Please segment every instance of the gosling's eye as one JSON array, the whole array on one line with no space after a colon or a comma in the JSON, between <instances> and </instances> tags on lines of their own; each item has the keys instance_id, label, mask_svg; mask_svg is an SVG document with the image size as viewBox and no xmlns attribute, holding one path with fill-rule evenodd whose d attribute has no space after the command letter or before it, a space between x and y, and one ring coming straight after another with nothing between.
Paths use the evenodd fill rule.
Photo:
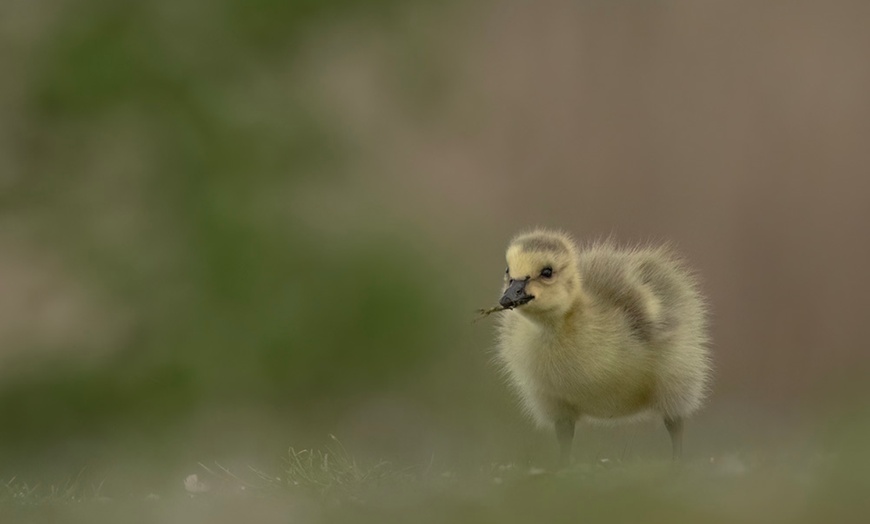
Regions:
<instances>
[{"instance_id":1,"label":"gosling's eye","mask_svg":"<svg viewBox=\"0 0 870 524\"><path fill-rule=\"evenodd\" d=\"M505 273L507 276L509 273L509 268L506 268Z\"/></svg>"},{"instance_id":2,"label":"gosling's eye","mask_svg":"<svg viewBox=\"0 0 870 524\"><path fill-rule=\"evenodd\" d=\"M550 267L546 267L541 271L540 276L543 278L548 279L552 277L553 275L553 269Z\"/></svg>"}]
</instances>

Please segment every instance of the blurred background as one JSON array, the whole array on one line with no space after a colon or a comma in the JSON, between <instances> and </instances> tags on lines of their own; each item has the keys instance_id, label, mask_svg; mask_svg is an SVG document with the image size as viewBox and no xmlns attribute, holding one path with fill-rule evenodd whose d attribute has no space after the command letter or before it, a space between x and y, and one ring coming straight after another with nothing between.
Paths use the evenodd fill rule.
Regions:
<instances>
[{"instance_id":1,"label":"blurred background","mask_svg":"<svg viewBox=\"0 0 870 524\"><path fill-rule=\"evenodd\" d=\"M149 2L5 0L0 9L0 478L60 479L79 474L109 480L107 494L177 483L201 461L277 468L288 447L317 446L333 434L355 455L410 465L432 463L458 469L496 462L540 463L556 453L552 436L532 430L492 363L492 321L472 322L475 308L492 306L501 287L504 245L518 229L538 225L565 228L582 240L611 235L624 242L671 240L699 272L711 306L715 381L709 405L688 427L687 455L704 458L763 449L827 449L832 437L870 426L867 408L870 187L870 4L863 2L462 2L306 0L154 0ZM654 425L580 432L578 452L587 459L665 457L670 449L664 429Z\"/></svg>"}]
</instances>

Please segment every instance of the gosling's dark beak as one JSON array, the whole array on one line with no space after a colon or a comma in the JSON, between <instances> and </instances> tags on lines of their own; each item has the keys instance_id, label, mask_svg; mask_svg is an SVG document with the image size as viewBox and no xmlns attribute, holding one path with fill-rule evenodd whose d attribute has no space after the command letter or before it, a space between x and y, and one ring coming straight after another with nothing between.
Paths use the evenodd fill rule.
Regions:
<instances>
[{"instance_id":1,"label":"gosling's dark beak","mask_svg":"<svg viewBox=\"0 0 870 524\"><path fill-rule=\"evenodd\" d=\"M528 279L520 280L511 279L508 287L499 301L499 303L502 307L510 309L526 303L533 299L534 296L527 294L525 289Z\"/></svg>"}]
</instances>

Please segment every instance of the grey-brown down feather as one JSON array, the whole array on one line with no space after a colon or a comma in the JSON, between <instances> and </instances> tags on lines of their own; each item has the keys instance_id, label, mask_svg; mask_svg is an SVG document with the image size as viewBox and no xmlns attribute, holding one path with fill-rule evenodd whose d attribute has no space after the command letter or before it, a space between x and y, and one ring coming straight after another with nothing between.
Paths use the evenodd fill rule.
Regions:
<instances>
[{"instance_id":1,"label":"grey-brown down feather","mask_svg":"<svg viewBox=\"0 0 870 524\"><path fill-rule=\"evenodd\" d=\"M581 251L578 257L578 267L587 296L601 308L610 307L620 311L631 330L640 339L648 342L668 340L669 330L677 327L680 319L702 313L704 308L697 292L695 281L679 257L666 247L640 248L620 248L611 242L591 246ZM654 310L650 307L655 304L659 306Z\"/></svg>"}]
</instances>

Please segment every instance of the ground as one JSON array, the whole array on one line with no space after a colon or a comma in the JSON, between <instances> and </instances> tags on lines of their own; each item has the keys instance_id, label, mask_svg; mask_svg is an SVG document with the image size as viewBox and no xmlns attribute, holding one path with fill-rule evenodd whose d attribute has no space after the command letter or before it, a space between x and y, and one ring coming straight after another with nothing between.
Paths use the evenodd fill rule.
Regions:
<instances>
[{"instance_id":1,"label":"ground","mask_svg":"<svg viewBox=\"0 0 870 524\"><path fill-rule=\"evenodd\" d=\"M487 464L461 474L433 464L404 468L386 462L363 464L352 458L336 439L322 450L289 450L277 475L251 467L237 472L218 464L204 464L164 493L131 493L125 497L104 497L102 485L85 485L74 480L59 486L28 485L8 478L0 491L0 514L4 523L85 522L378 522L603 522L776 522L860 521L867 503L861 503L862 491L853 489L860 474L834 454L817 453L792 456L733 454L685 461L600 459L594 462L580 462L560 471L519 464Z\"/></svg>"}]
</instances>

